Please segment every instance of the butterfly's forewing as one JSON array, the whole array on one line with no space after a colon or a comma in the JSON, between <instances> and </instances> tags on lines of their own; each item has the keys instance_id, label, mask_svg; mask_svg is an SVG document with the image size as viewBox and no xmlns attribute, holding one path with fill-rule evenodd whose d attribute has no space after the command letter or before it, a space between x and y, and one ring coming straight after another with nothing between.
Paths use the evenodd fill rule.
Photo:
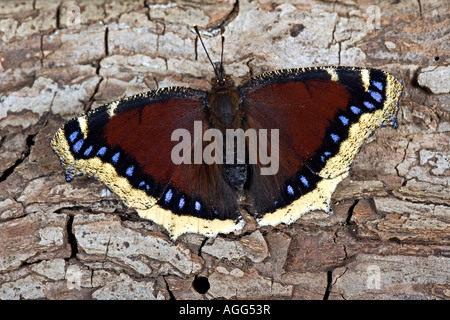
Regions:
<instances>
[{"instance_id":1,"label":"butterfly's forewing","mask_svg":"<svg viewBox=\"0 0 450 320\"><path fill-rule=\"evenodd\" d=\"M331 195L339 182L346 177L353 161L363 143L375 129L384 124L396 124L397 103L402 89L401 84L389 74L375 69L330 67L326 68L291 69L266 73L249 81L239 88L247 118L246 125L256 129L279 129L279 171L273 175L260 175L261 164L253 165L249 194L253 201L260 225L273 225L293 222L306 212L316 209L329 210Z\"/></svg>"},{"instance_id":2,"label":"butterfly's forewing","mask_svg":"<svg viewBox=\"0 0 450 320\"><path fill-rule=\"evenodd\" d=\"M172 150L181 141L172 141L172 133L178 129L188 130L192 148L195 141L194 134L194 123L198 120L207 125L205 112L206 92L184 88L176 87L156 90L123 99L104 106L70 121L57 131L51 144L66 171L66 178L69 182L75 175L84 174L97 178L116 194L129 206L136 209L140 215L164 226L174 239L184 232L195 232L211 236L221 232L230 232L240 228L237 201L230 187L225 183L221 167L214 165L184 163L177 165L172 158ZM203 125L201 135L207 126Z\"/></svg>"}]
</instances>

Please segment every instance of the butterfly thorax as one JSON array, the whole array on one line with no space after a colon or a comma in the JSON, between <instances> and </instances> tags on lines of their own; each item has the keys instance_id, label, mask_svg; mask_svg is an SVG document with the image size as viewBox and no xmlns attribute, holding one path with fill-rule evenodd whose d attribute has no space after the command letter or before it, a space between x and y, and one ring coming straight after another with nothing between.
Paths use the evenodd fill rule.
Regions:
<instances>
[{"instance_id":1,"label":"butterfly thorax","mask_svg":"<svg viewBox=\"0 0 450 320\"><path fill-rule=\"evenodd\" d=\"M216 79L212 79L212 87L209 99L210 119L213 127L220 130L223 134L223 148L224 154L233 158L232 163L224 163L223 167L226 179L229 185L235 190L242 191L247 178L247 164L238 161L237 146L233 144L233 148L227 150L228 141L228 137L226 133L227 129L232 129L231 132L242 127L242 110L240 107L240 101L238 92L233 82L230 77L226 76L221 78L221 80ZM231 137L232 141L235 139Z\"/></svg>"},{"instance_id":2,"label":"butterfly thorax","mask_svg":"<svg viewBox=\"0 0 450 320\"><path fill-rule=\"evenodd\" d=\"M212 88L209 97L210 119L214 127L222 131L229 129L234 129L241 128L242 113L240 109L239 94L230 77L226 76L221 79L212 79Z\"/></svg>"}]
</instances>

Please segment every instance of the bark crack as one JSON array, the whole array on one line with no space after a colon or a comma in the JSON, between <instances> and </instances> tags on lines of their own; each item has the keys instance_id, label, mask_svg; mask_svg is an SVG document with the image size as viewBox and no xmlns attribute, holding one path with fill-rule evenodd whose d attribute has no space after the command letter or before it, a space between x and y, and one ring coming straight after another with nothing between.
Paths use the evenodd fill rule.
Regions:
<instances>
[{"instance_id":1,"label":"bark crack","mask_svg":"<svg viewBox=\"0 0 450 320\"><path fill-rule=\"evenodd\" d=\"M406 185L407 178L401 175L398 168L406 159L407 154L409 147L410 144L412 139L410 139L412 138L408 139L406 147L404 149L404 153L402 159L395 167L395 168L397 175L398 176L404 179L402 186Z\"/></svg>"},{"instance_id":2,"label":"bark crack","mask_svg":"<svg viewBox=\"0 0 450 320\"><path fill-rule=\"evenodd\" d=\"M422 7L421 0L417 0L418 2L419 9L419 13L421 20L423 20L423 16Z\"/></svg>"},{"instance_id":3,"label":"bark crack","mask_svg":"<svg viewBox=\"0 0 450 320\"><path fill-rule=\"evenodd\" d=\"M359 199L355 199L354 203L351 205L348 211L348 214L346 220L346 224L347 226L351 224L351 220L353 215L354 209L359 202Z\"/></svg>"},{"instance_id":4,"label":"bark crack","mask_svg":"<svg viewBox=\"0 0 450 320\"><path fill-rule=\"evenodd\" d=\"M75 258L77 253L78 253L78 248L77 241L75 235L73 231L73 224L74 216L69 216L69 218L67 224L68 241L70 245L71 249L71 254L70 258Z\"/></svg>"},{"instance_id":5,"label":"bark crack","mask_svg":"<svg viewBox=\"0 0 450 320\"><path fill-rule=\"evenodd\" d=\"M28 135L26 142L27 145L24 151L19 159L17 159L13 165L6 169L0 177L0 183L6 180L14 171L20 164L24 162L24 161L29 155L31 151L31 148L34 146L35 142L35 138L37 134L36 133L34 134Z\"/></svg>"},{"instance_id":6,"label":"bark crack","mask_svg":"<svg viewBox=\"0 0 450 320\"><path fill-rule=\"evenodd\" d=\"M205 237L200 246L198 252L198 256L201 257L202 253L202 249L208 240L208 239L209 238Z\"/></svg>"},{"instance_id":7,"label":"bark crack","mask_svg":"<svg viewBox=\"0 0 450 320\"><path fill-rule=\"evenodd\" d=\"M327 285L325 293L324 292L323 300L328 300L330 292L331 292L332 284L332 271L327 271Z\"/></svg>"},{"instance_id":8,"label":"bark crack","mask_svg":"<svg viewBox=\"0 0 450 320\"><path fill-rule=\"evenodd\" d=\"M166 276L162 276L163 279L165 283L167 292L169 293L170 300L176 300L176 299L172 291L171 290L166 278Z\"/></svg>"},{"instance_id":9,"label":"bark crack","mask_svg":"<svg viewBox=\"0 0 450 320\"><path fill-rule=\"evenodd\" d=\"M105 49L105 56L106 58L109 54L108 39L109 41L109 30L108 26L106 26L105 31L104 43Z\"/></svg>"}]
</instances>

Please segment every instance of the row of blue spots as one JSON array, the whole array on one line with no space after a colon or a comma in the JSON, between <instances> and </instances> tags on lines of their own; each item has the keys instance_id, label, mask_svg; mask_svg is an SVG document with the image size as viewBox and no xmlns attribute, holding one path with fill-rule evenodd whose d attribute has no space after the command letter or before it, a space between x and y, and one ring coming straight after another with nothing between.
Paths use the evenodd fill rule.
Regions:
<instances>
[{"instance_id":1,"label":"row of blue spots","mask_svg":"<svg viewBox=\"0 0 450 320\"><path fill-rule=\"evenodd\" d=\"M339 118L343 125L346 126L349 124L350 120L346 117L342 115L338 117ZM339 135L335 134L336 133L331 133L330 136L332 140L336 143L338 143L340 139ZM323 157L322 155L321 157L321 161L324 162L325 162L325 158L332 154L329 152L325 152ZM352 105L351 109L357 107L353 107Z\"/></svg>"},{"instance_id":2,"label":"row of blue spots","mask_svg":"<svg viewBox=\"0 0 450 320\"><path fill-rule=\"evenodd\" d=\"M378 81L371 81L371 84L380 91L380 92L378 92L373 90L368 90L368 92L373 99L377 102L380 103L383 99L383 97L381 93L379 93L382 92L384 88L382 83ZM371 103L367 101L363 101L363 103L367 109L371 110L375 109L375 106Z\"/></svg>"},{"instance_id":3,"label":"row of blue spots","mask_svg":"<svg viewBox=\"0 0 450 320\"><path fill-rule=\"evenodd\" d=\"M383 98L381 94L378 92L372 90L368 90L368 92L374 100L378 102L379 103L381 102ZM381 82L375 81L371 81L372 85L381 91L383 90L383 85ZM368 101L363 101L364 106L370 110L376 109L374 105ZM351 110L353 114L357 115L361 113L361 109L355 106L351 106L350 109ZM344 125L346 125L344 120L340 118Z\"/></svg>"},{"instance_id":4,"label":"row of blue spots","mask_svg":"<svg viewBox=\"0 0 450 320\"><path fill-rule=\"evenodd\" d=\"M372 90L368 90L368 92L375 101L380 102L382 101L383 97L380 93ZM378 81L373 81L370 83L380 91L382 91L384 87L382 83ZM341 115L339 118L340 120L344 126L348 126L350 121L347 117ZM364 106L368 109L372 110L376 108L375 105L368 101L363 101ZM361 113L361 109L355 106L350 106L350 109L353 114L357 115ZM330 136L332 140L337 144L340 139L339 135L332 133L331 132ZM332 153L326 152L321 157L321 161L325 163L326 159Z\"/></svg>"},{"instance_id":5,"label":"row of blue spots","mask_svg":"<svg viewBox=\"0 0 450 320\"><path fill-rule=\"evenodd\" d=\"M309 188L309 182L307 178L305 176L301 175L299 179L300 179L301 183L307 188ZM290 185L288 185L287 188L287 193L290 195L294 195L294 188ZM275 205L277 204L275 201Z\"/></svg>"},{"instance_id":6,"label":"row of blue spots","mask_svg":"<svg viewBox=\"0 0 450 320\"><path fill-rule=\"evenodd\" d=\"M79 140L73 145L73 149L75 153L81 152L80 151L84 143L85 138L84 140L83 138ZM133 176L135 166L133 164L126 169L126 175L130 177ZM111 159L113 163L113 164L117 164L119 160L120 156L120 152L118 152L113 155ZM69 139L72 143L74 142L79 134L78 130L69 135ZM96 155L99 156L104 156L107 150L107 148L103 146L97 151ZM94 146L90 145L84 152L84 156L88 157L92 151ZM144 186L147 191L151 190L148 184L147 186L143 180L139 185L139 187L143 187Z\"/></svg>"},{"instance_id":7,"label":"row of blue spots","mask_svg":"<svg viewBox=\"0 0 450 320\"><path fill-rule=\"evenodd\" d=\"M82 138L75 143L73 147L74 152L77 153L80 151L84 143L84 139ZM173 197L173 192L170 188L165 195L165 202L169 203ZM126 175L130 177L134 174L134 165L130 165L126 170ZM117 164L119 160L120 156L120 152L118 152L113 155L111 159L113 164ZM75 131L69 136L69 140L73 143L79 135L79 131ZM102 146L96 153L97 156L103 156L106 154L107 148ZM150 190L150 186L143 181L138 184L140 188L144 187L148 191ZM84 155L89 156L93 149L93 146L91 145L84 151ZM197 200L194 205L194 208L198 213L201 209L201 205ZM185 206L185 201L183 197L179 201L178 207L181 209ZM217 215L219 214L217 210L213 211ZM291 192L293 193L293 188Z\"/></svg>"},{"instance_id":8,"label":"row of blue spots","mask_svg":"<svg viewBox=\"0 0 450 320\"><path fill-rule=\"evenodd\" d=\"M80 151L83 146L85 139L81 138L73 145L73 149L75 153L81 152ZM69 139L72 143L75 141L79 134L79 133L78 129L70 134ZM90 145L84 152L84 156L88 157L92 151L94 146ZM106 147L101 147L103 148L100 148L96 155L98 155L103 156L106 152L107 151Z\"/></svg>"},{"instance_id":9,"label":"row of blue spots","mask_svg":"<svg viewBox=\"0 0 450 320\"><path fill-rule=\"evenodd\" d=\"M376 102L381 102L383 98L380 93L372 90L367 91ZM342 115L338 117L344 126L349 126L350 120L346 117ZM378 81L373 81L370 83L380 91L384 90L383 89L383 84ZM350 109L353 114L358 115L362 112L360 108L356 106L350 106ZM340 139L339 135L331 132L330 136L332 140L336 143L338 143ZM376 108L373 104L368 101L363 101L364 106L369 109L372 110ZM325 162L327 158L332 154L326 151L320 158L322 162ZM288 193L290 193L289 191L288 189Z\"/></svg>"},{"instance_id":10,"label":"row of blue spots","mask_svg":"<svg viewBox=\"0 0 450 320\"><path fill-rule=\"evenodd\" d=\"M168 204L172 199L174 194L171 188L166 193L164 199L165 203ZM184 197L181 197L178 204L178 208L181 209L183 208L185 204L185 200ZM197 200L194 205L194 208L198 213L201 209L201 205ZM140 186L144 184L144 182L141 182ZM216 210L216 214L218 214Z\"/></svg>"},{"instance_id":11,"label":"row of blue spots","mask_svg":"<svg viewBox=\"0 0 450 320\"><path fill-rule=\"evenodd\" d=\"M185 201L184 197L181 197L178 204L178 208L181 210L184 206L185 205ZM201 210L201 205L197 200L194 205L195 210L198 212ZM214 214L217 215L219 214L217 210L214 210ZM167 193L166 196L167 198Z\"/></svg>"}]
</instances>

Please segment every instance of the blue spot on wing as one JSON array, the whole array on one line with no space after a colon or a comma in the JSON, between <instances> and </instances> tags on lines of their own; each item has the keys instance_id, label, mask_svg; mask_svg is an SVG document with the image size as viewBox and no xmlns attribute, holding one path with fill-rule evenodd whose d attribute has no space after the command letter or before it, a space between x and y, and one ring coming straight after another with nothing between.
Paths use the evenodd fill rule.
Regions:
<instances>
[{"instance_id":1,"label":"blue spot on wing","mask_svg":"<svg viewBox=\"0 0 450 320\"><path fill-rule=\"evenodd\" d=\"M372 81L372 85L376 87L379 91L382 91L383 89L383 84L380 82L376 81Z\"/></svg>"},{"instance_id":2,"label":"blue spot on wing","mask_svg":"<svg viewBox=\"0 0 450 320\"><path fill-rule=\"evenodd\" d=\"M185 201L183 197L182 198L181 197L178 205L179 209L182 209L184 207L185 203Z\"/></svg>"},{"instance_id":3,"label":"blue spot on wing","mask_svg":"<svg viewBox=\"0 0 450 320\"><path fill-rule=\"evenodd\" d=\"M69 136L69 140L73 143L74 141L77 137L79 133L79 131L75 131Z\"/></svg>"},{"instance_id":4,"label":"blue spot on wing","mask_svg":"<svg viewBox=\"0 0 450 320\"><path fill-rule=\"evenodd\" d=\"M166 194L165 197L165 201L166 203L170 202L171 198L172 200L173 193L171 189L169 189Z\"/></svg>"},{"instance_id":5,"label":"blue spot on wing","mask_svg":"<svg viewBox=\"0 0 450 320\"><path fill-rule=\"evenodd\" d=\"M197 201L196 200L194 207L197 212L201 210L201 204Z\"/></svg>"},{"instance_id":6,"label":"blue spot on wing","mask_svg":"<svg viewBox=\"0 0 450 320\"><path fill-rule=\"evenodd\" d=\"M127 168L126 172L126 176L127 175L131 177L133 175L134 167L132 164L131 166Z\"/></svg>"},{"instance_id":7,"label":"blue spot on wing","mask_svg":"<svg viewBox=\"0 0 450 320\"><path fill-rule=\"evenodd\" d=\"M382 95L379 93L375 91L370 90L368 91L369 93L372 97L372 98L378 102L381 102L382 98Z\"/></svg>"},{"instance_id":8,"label":"blue spot on wing","mask_svg":"<svg viewBox=\"0 0 450 320\"><path fill-rule=\"evenodd\" d=\"M344 126L347 126L349 122L349 119L347 117L343 116L339 116L339 118Z\"/></svg>"},{"instance_id":9,"label":"blue spot on wing","mask_svg":"<svg viewBox=\"0 0 450 320\"><path fill-rule=\"evenodd\" d=\"M85 157L89 156L89 155L93 148L93 146L89 146L85 151L84 154L84 156L87 156Z\"/></svg>"},{"instance_id":10,"label":"blue spot on wing","mask_svg":"<svg viewBox=\"0 0 450 320\"><path fill-rule=\"evenodd\" d=\"M321 161L324 162L325 162L325 159L329 157L331 154L331 152L325 151L323 156L321 156Z\"/></svg>"},{"instance_id":11,"label":"blue spot on wing","mask_svg":"<svg viewBox=\"0 0 450 320\"><path fill-rule=\"evenodd\" d=\"M287 189L288 194L293 195L294 195L294 191L291 185L289 185L288 184Z\"/></svg>"},{"instance_id":12,"label":"blue spot on wing","mask_svg":"<svg viewBox=\"0 0 450 320\"><path fill-rule=\"evenodd\" d=\"M114 164L117 164L118 161L120 156L120 152L117 152L117 153L113 155L112 160Z\"/></svg>"},{"instance_id":13,"label":"blue spot on wing","mask_svg":"<svg viewBox=\"0 0 450 320\"><path fill-rule=\"evenodd\" d=\"M302 175L301 177L300 175L300 180L305 187L307 188L309 187L309 183L307 179Z\"/></svg>"},{"instance_id":14,"label":"blue spot on wing","mask_svg":"<svg viewBox=\"0 0 450 320\"><path fill-rule=\"evenodd\" d=\"M330 135L332 139L336 144L339 140L341 138L337 135L332 133L332 134Z\"/></svg>"},{"instance_id":15,"label":"blue spot on wing","mask_svg":"<svg viewBox=\"0 0 450 320\"><path fill-rule=\"evenodd\" d=\"M367 101L364 101L363 103L367 108L371 110L375 108L375 106L371 103Z\"/></svg>"},{"instance_id":16,"label":"blue spot on wing","mask_svg":"<svg viewBox=\"0 0 450 320\"><path fill-rule=\"evenodd\" d=\"M106 153L107 149L106 147L101 147L97 153L96 155L98 155L102 156Z\"/></svg>"},{"instance_id":17,"label":"blue spot on wing","mask_svg":"<svg viewBox=\"0 0 450 320\"><path fill-rule=\"evenodd\" d=\"M357 107L355 106L351 106L350 108L353 113L357 115L358 114L362 111Z\"/></svg>"},{"instance_id":18,"label":"blue spot on wing","mask_svg":"<svg viewBox=\"0 0 450 320\"><path fill-rule=\"evenodd\" d=\"M74 144L73 149L75 153L78 153L82 147L84 142L84 139L81 139L79 140Z\"/></svg>"}]
</instances>

